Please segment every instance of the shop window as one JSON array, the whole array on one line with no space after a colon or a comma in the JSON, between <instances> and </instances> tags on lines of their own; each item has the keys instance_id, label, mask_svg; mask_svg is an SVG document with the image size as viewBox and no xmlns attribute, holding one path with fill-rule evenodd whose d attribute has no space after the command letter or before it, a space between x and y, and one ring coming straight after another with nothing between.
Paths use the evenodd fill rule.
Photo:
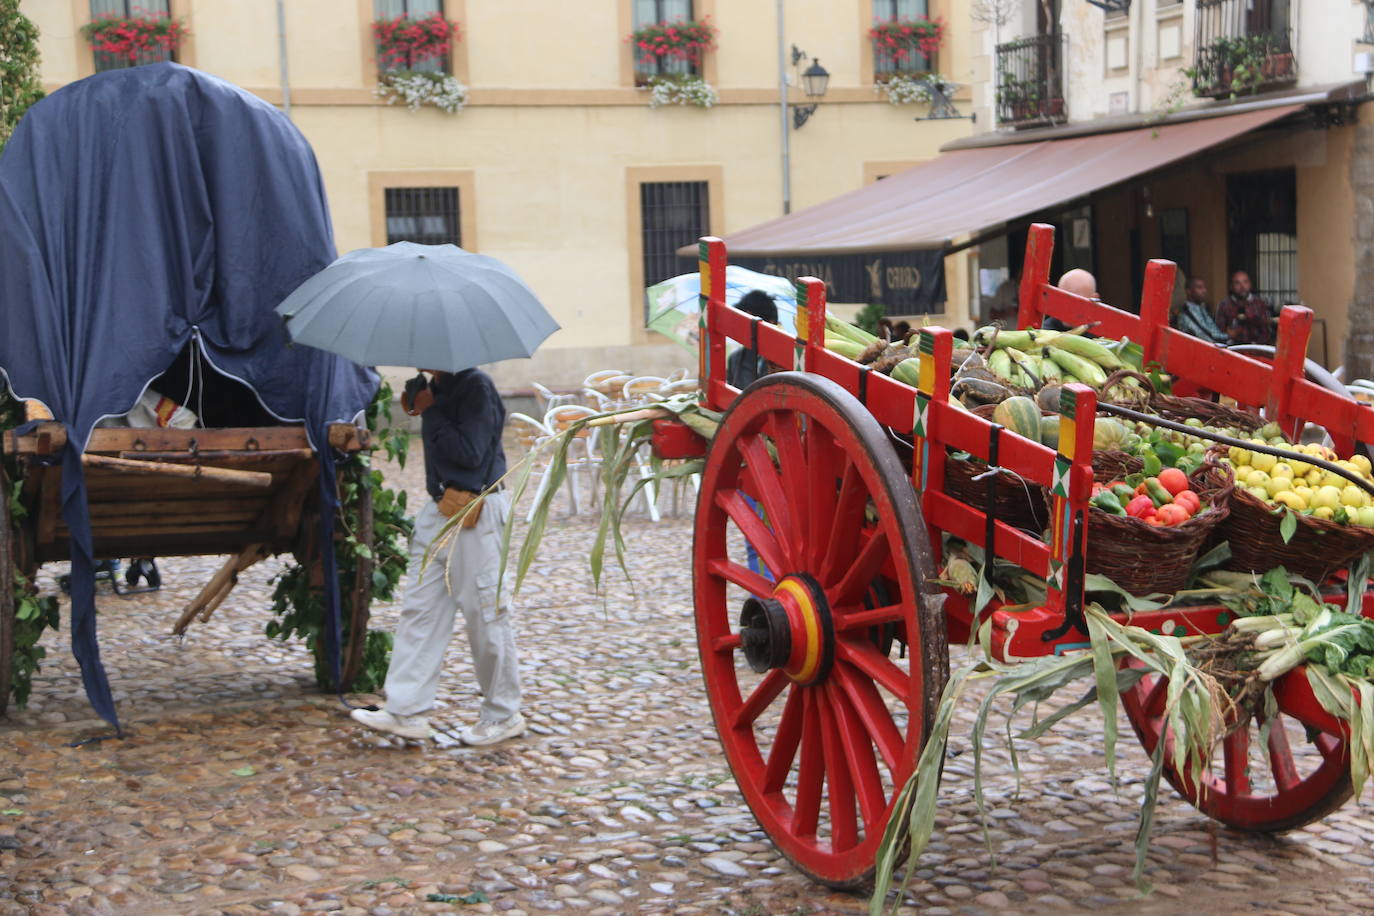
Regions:
<instances>
[{"instance_id":1,"label":"shop window","mask_svg":"<svg viewBox=\"0 0 1374 916\"><path fill-rule=\"evenodd\" d=\"M1190 247L1188 213L1187 208L1173 208L1160 211L1159 218L1160 242L1160 256L1175 263L1180 271L1186 277L1190 269Z\"/></svg>"},{"instance_id":2,"label":"shop window","mask_svg":"<svg viewBox=\"0 0 1374 916\"><path fill-rule=\"evenodd\" d=\"M168 18L171 14L168 0L90 0L91 21L113 17L132 18ZM145 64L176 60L175 50L171 49L157 49L140 52L133 61L126 56L93 50L94 67L96 73Z\"/></svg>"},{"instance_id":3,"label":"shop window","mask_svg":"<svg viewBox=\"0 0 1374 916\"><path fill-rule=\"evenodd\" d=\"M386 244L404 241L433 245L449 243L461 247L459 188L454 187L417 187L413 188L385 188Z\"/></svg>"},{"instance_id":4,"label":"shop window","mask_svg":"<svg viewBox=\"0 0 1374 916\"><path fill-rule=\"evenodd\" d=\"M1227 177L1228 277L1232 271L1245 270L1250 274L1254 291L1276 306L1299 301L1297 270L1298 249L1296 207L1296 174L1293 168L1231 174Z\"/></svg>"},{"instance_id":5,"label":"shop window","mask_svg":"<svg viewBox=\"0 0 1374 916\"><path fill-rule=\"evenodd\" d=\"M677 249L709 234L709 183L705 181L649 182L640 184L641 235L644 285L648 287L684 272L684 262L676 253Z\"/></svg>"},{"instance_id":6,"label":"shop window","mask_svg":"<svg viewBox=\"0 0 1374 916\"><path fill-rule=\"evenodd\" d=\"M374 17L378 19L395 19L401 17L416 19L444 13L442 0L373 0L374 8ZM407 70L417 72L447 72L449 68L447 59L432 58L412 59L389 68L393 70Z\"/></svg>"}]
</instances>

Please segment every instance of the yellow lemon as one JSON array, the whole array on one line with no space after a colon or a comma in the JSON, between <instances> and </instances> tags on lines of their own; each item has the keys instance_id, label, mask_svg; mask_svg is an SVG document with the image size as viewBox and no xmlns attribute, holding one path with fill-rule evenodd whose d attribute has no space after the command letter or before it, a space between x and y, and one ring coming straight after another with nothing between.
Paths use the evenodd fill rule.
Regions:
<instances>
[{"instance_id":1,"label":"yellow lemon","mask_svg":"<svg viewBox=\"0 0 1374 916\"><path fill-rule=\"evenodd\" d=\"M1314 508L1323 507L1334 509L1341 504L1341 491L1334 486L1323 486L1316 491L1313 497L1312 504Z\"/></svg>"},{"instance_id":2,"label":"yellow lemon","mask_svg":"<svg viewBox=\"0 0 1374 916\"><path fill-rule=\"evenodd\" d=\"M1303 476L1309 486L1315 488L1321 486L1323 481L1324 473L1320 468L1313 468Z\"/></svg>"},{"instance_id":3,"label":"yellow lemon","mask_svg":"<svg viewBox=\"0 0 1374 916\"><path fill-rule=\"evenodd\" d=\"M1273 494L1273 503L1286 506L1296 510L1303 510L1308 508L1308 503L1295 493L1290 491L1286 491Z\"/></svg>"},{"instance_id":4,"label":"yellow lemon","mask_svg":"<svg viewBox=\"0 0 1374 916\"><path fill-rule=\"evenodd\" d=\"M1271 476L1269 480L1264 484L1264 487L1271 497L1276 496L1280 493L1289 492L1293 489L1293 483L1291 479L1287 477Z\"/></svg>"},{"instance_id":5,"label":"yellow lemon","mask_svg":"<svg viewBox=\"0 0 1374 916\"><path fill-rule=\"evenodd\" d=\"M1245 485L1254 488L1264 488L1271 477L1263 470L1254 469L1249 471L1243 475Z\"/></svg>"},{"instance_id":6,"label":"yellow lemon","mask_svg":"<svg viewBox=\"0 0 1374 916\"><path fill-rule=\"evenodd\" d=\"M1298 484L1293 487L1293 492L1310 504L1314 491L1309 487L1304 484Z\"/></svg>"},{"instance_id":7,"label":"yellow lemon","mask_svg":"<svg viewBox=\"0 0 1374 916\"><path fill-rule=\"evenodd\" d=\"M1328 520L1332 520L1334 516L1334 509L1328 506L1321 506L1314 509L1311 514L1316 517Z\"/></svg>"},{"instance_id":8,"label":"yellow lemon","mask_svg":"<svg viewBox=\"0 0 1374 916\"><path fill-rule=\"evenodd\" d=\"M1352 484L1344 486L1341 492L1341 501L1343 505L1349 508L1358 508L1369 504L1369 496L1364 490Z\"/></svg>"},{"instance_id":9,"label":"yellow lemon","mask_svg":"<svg viewBox=\"0 0 1374 916\"><path fill-rule=\"evenodd\" d=\"M1250 463L1251 467L1267 472L1274 468L1277 463L1276 456L1265 454L1258 452L1254 452L1251 457Z\"/></svg>"},{"instance_id":10,"label":"yellow lemon","mask_svg":"<svg viewBox=\"0 0 1374 916\"><path fill-rule=\"evenodd\" d=\"M1357 524L1367 527L1374 527L1374 505L1366 505L1357 510L1355 520Z\"/></svg>"},{"instance_id":11,"label":"yellow lemon","mask_svg":"<svg viewBox=\"0 0 1374 916\"><path fill-rule=\"evenodd\" d=\"M1322 486L1331 486L1340 489L1348 484L1347 480L1334 472L1328 471L1323 473Z\"/></svg>"},{"instance_id":12,"label":"yellow lemon","mask_svg":"<svg viewBox=\"0 0 1374 916\"><path fill-rule=\"evenodd\" d=\"M1279 461L1274 466L1269 472L1272 477L1285 477L1291 479L1296 478L1296 472L1289 462Z\"/></svg>"},{"instance_id":13,"label":"yellow lemon","mask_svg":"<svg viewBox=\"0 0 1374 916\"><path fill-rule=\"evenodd\" d=\"M1312 465L1306 462L1293 460L1288 463L1290 464L1295 478L1306 475L1312 469Z\"/></svg>"},{"instance_id":14,"label":"yellow lemon","mask_svg":"<svg viewBox=\"0 0 1374 916\"><path fill-rule=\"evenodd\" d=\"M1372 469L1370 460L1363 454L1356 453L1351 457L1350 462L1356 466L1363 475L1370 475Z\"/></svg>"},{"instance_id":15,"label":"yellow lemon","mask_svg":"<svg viewBox=\"0 0 1374 916\"><path fill-rule=\"evenodd\" d=\"M1261 500L1267 501L1269 497L1266 489L1260 486L1246 487L1246 489L1250 494Z\"/></svg>"},{"instance_id":16,"label":"yellow lemon","mask_svg":"<svg viewBox=\"0 0 1374 916\"><path fill-rule=\"evenodd\" d=\"M1251 454L1248 450L1233 446L1228 449L1228 458L1233 466L1247 466L1250 461Z\"/></svg>"}]
</instances>

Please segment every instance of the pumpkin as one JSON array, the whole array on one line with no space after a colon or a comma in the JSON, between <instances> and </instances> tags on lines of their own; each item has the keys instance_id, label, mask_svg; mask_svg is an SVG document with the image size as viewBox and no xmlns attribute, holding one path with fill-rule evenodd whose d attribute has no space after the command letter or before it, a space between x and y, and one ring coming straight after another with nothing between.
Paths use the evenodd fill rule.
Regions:
<instances>
[{"instance_id":1,"label":"pumpkin","mask_svg":"<svg viewBox=\"0 0 1374 916\"><path fill-rule=\"evenodd\" d=\"M1093 447L1095 451L1121 449L1125 443L1128 431L1124 425L1112 418L1097 418L1094 425Z\"/></svg>"},{"instance_id":2,"label":"pumpkin","mask_svg":"<svg viewBox=\"0 0 1374 916\"><path fill-rule=\"evenodd\" d=\"M1041 412L1035 401L1031 397L1021 396L1014 396L1004 400L998 404L993 414L993 422L997 423L1017 434L1034 442L1040 442L1041 424Z\"/></svg>"}]
</instances>

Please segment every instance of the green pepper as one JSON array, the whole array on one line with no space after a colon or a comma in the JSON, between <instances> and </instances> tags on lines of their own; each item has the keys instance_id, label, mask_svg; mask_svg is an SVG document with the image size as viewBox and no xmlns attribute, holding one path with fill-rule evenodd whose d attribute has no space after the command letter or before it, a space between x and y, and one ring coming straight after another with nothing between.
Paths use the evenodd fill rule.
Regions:
<instances>
[{"instance_id":1,"label":"green pepper","mask_svg":"<svg viewBox=\"0 0 1374 916\"><path fill-rule=\"evenodd\" d=\"M1158 455L1153 450L1147 450L1142 457L1143 465L1143 473L1148 477L1155 477L1162 469L1163 465Z\"/></svg>"},{"instance_id":2,"label":"green pepper","mask_svg":"<svg viewBox=\"0 0 1374 916\"><path fill-rule=\"evenodd\" d=\"M1147 494L1149 495L1156 508L1172 502L1173 496L1155 477L1151 476L1146 479L1145 484Z\"/></svg>"},{"instance_id":3,"label":"green pepper","mask_svg":"<svg viewBox=\"0 0 1374 916\"><path fill-rule=\"evenodd\" d=\"M1114 493L1109 490L1102 490L1090 499L1090 505L1100 509L1113 515L1126 516L1125 510Z\"/></svg>"},{"instance_id":4,"label":"green pepper","mask_svg":"<svg viewBox=\"0 0 1374 916\"><path fill-rule=\"evenodd\" d=\"M1119 483L1111 487L1111 492L1124 504L1128 503L1136 495L1133 488L1123 483Z\"/></svg>"}]
</instances>

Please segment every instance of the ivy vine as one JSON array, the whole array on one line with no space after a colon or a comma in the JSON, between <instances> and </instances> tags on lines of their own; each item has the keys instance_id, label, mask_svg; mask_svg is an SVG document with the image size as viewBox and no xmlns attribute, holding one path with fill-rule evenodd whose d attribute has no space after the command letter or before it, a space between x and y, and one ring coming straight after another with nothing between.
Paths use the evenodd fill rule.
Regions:
<instances>
[{"instance_id":1,"label":"ivy vine","mask_svg":"<svg viewBox=\"0 0 1374 916\"><path fill-rule=\"evenodd\" d=\"M373 564L370 599L374 602L393 599L407 568L407 543L414 525L406 513L406 492L386 487L383 472L372 467L371 454L359 451L341 462L338 525L343 535L335 546L343 628L342 644L347 646L351 637L349 630L358 558L371 557ZM293 562L276 578L273 599L274 619L267 624L266 636L284 641L293 637L303 638L314 656L316 681L321 690L336 690L324 646L326 616L322 590L311 587L309 569ZM390 460L404 468L409 446L409 433L392 425L393 391L384 381L365 415L369 430ZM352 685L345 685L357 692L374 692L382 688L392 646L391 633L370 628L366 635L361 667ZM372 492L373 542L371 549L359 541L359 498L364 486Z\"/></svg>"}]
</instances>

